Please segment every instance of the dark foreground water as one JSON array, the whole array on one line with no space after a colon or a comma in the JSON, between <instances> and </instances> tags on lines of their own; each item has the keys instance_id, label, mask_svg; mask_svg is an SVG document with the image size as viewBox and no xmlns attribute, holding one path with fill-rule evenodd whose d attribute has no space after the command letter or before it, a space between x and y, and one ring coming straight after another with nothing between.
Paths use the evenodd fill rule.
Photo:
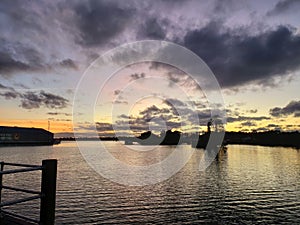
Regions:
<instances>
[{"instance_id":1,"label":"dark foreground water","mask_svg":"<svg viewBox=\"0 0 300 225\"><path fill-rule=\"evenodd\" d=\"M228 147L227 153L216 159L205 172L198 172L199 157L203 154L202 150L198 150L182 170L165 182L149 186L135 187L126 186L117 184L103 178L91 169L83 159L74 141L51 147L10 147L0 148L0 161L40 164L42 159L53 158L58 159L58 171L56 224L197 224L201 223L206 224L300 224L300 151L290 148L247 146L232 145ZM40 175L40 171L24 174L4 176L4 184L38 189L40 180L35 179ZM141 161L149 160L149 156L145 153L133 158L129 157L119 144L112 142L108 144L113 154L124 160L134 160L137 164ZM39 201L35 201L10 208L11 210L28 216L37 217ZM21 196L3 190L3 200ZM172 150L172 147L159 147L163 155ZM86 142L87 146L93 146L94 142ZM150 161L156 159L150 157Z\"/></svg>"}]
</instances>

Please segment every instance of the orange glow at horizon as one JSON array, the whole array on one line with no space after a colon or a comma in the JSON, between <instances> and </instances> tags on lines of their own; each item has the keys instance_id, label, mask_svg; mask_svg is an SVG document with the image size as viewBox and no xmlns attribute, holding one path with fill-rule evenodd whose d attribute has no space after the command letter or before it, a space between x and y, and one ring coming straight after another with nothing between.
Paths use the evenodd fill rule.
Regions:
<instances>
[{"instance_id":1,"label":"orange glow at horizon","mask_svg":"<svg viewBox=\"0 0 300 225\"><path fill-rule=\"evenodd\" d=\"M28 127L41 128L47 130L48 130L48 120L5 120L0 120L0 125L3 126L23 127ZM73 132L73 126L71 121L49 121L50 123L50 127L49 131L53 133L66 132Z\"/></svg>"}]
</instances>

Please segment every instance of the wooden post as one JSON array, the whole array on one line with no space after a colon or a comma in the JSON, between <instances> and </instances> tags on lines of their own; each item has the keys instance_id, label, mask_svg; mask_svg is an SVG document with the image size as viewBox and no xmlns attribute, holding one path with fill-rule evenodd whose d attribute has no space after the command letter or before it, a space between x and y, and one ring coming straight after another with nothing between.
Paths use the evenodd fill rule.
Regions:
<instances>
[{"instance_id":1,"label":"wooden post","mask_svg":"<svg viewBox=\"0 0 300 225\"><path fill-rule=\"evenodd\" d=\"M42 171L41 192L42 194L40 208L40 225L54 225L55 219L55 208L56 188L57 166L57 160L53 159L49 160L43 160L42 163L43 170Z\"/></svg>"},{"instance_id":2,"label":"wooden post","mask_svg":"<svg viewBox=\"0 0 300 225\"><path fill-rule=\"evenodd\" d=\"M0 205L1 203L2 189L2 184L3 186L2 179L2 174L0 174ZM4 161L0 162L0 171L1 173L4 169L4 162L2 162ZM0 210L1 212L1 208Z\"/></svg>"}]
</instances>

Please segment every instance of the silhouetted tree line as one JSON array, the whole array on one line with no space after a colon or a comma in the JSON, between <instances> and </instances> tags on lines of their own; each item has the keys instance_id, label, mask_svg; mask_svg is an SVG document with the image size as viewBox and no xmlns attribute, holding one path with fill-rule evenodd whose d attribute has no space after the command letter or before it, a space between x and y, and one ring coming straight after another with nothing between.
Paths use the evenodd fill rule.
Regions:
<instances>
[{"instance_id":1,"label":"silhouetted tree line","mask_svg":"<svg viewBox=\"0 0 300 225\"><path fill-rule=\"evenodd\" d=\"M298 132L288 132L272 131L269 131L265 132L255 132L251 133L237 132L226 132L225 135L224 140L224 144L240 144L255 145L270 146L274 146L293 147L300 148L300 133Z\"/></svg>"}]
</instances>

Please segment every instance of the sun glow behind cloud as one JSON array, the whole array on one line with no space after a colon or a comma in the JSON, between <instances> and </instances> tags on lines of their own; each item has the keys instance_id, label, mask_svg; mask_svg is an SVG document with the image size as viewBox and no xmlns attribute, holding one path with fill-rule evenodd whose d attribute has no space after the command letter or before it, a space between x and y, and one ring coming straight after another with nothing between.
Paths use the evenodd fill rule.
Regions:
<instances>
[{"instance_id":1,"label":"sun glow behind cloud","mask_svg":"<svg viewBox=\"0 0 300 225\"><path fill-rule=\"evenodd\" d=\"M200 131L200 124L189 124L189 118L198 114L195 104L203 110L207 102L204 95L193 79L183 72L172 66L155 62L143 62L128 66L120 70L110 78L103 89L99 90L101 98L99 97L95 107L95 122L103 123L110 123L117 128L116 132L124 134L129 132L125 125L129 123L130 133L140 133L151 129L157 132L168 129L172 129L183 130L189 132ZM176 104L185 110L185 118L181 117L176 110ZM205 111L206 121L211 117ZM106 133L102 129L102 134Z\"/></svg>"}]
</instances>

